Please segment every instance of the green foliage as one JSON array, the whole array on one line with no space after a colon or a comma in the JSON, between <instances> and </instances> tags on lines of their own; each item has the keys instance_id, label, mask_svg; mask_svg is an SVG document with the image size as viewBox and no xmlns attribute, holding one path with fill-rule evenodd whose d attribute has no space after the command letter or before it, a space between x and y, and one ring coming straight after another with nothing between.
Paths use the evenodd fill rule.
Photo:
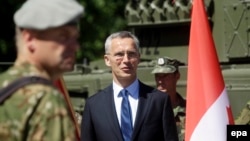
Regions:
<instances>
[{"instance_id":1,"label":"green foliage","mask_svg":"<svg viewBox=\"0 0 250 141\"><path fill-rule=\"evenodd\" d=\"M13 15L15 10L22 4L24 0L18 0L20 1L12 0L3 0L1 1L0 2L0 15L1 19L0 26L1 31L0 34L0 61L3 62L13 62L15 59L16 55L14 39L14 31L15 27L13 21Z\"/></svg>"},{"instance_id":2,"label":"green foliage","mask_svg":"<svg viewBox=\"0 0 250 141\"><path fill-rule=\"evenodd\" d=\"M115 32L121 30L125 30L126 26L125 15L124 17L124 12L126 1L104 0L91 0L87 1L81 0L81 3L84 5L85 9L85 13L81 22L81 48L79 54L78 52L77 60L81 63L84 58L86 58L91 61L98 59L103 57L104 53L104 43L106 38L110 33Z\"/></svg>"},{"instance_id":3,"label":"green foliage","mask_svg":"<svg viewBox=\"0 0 250 141\"><path fill-rule=\"evenodd\" d=\"M7 52L7 44L4 40L0 39L0 50L2 54L6 54Z\"/></svg>"}]
</instances>

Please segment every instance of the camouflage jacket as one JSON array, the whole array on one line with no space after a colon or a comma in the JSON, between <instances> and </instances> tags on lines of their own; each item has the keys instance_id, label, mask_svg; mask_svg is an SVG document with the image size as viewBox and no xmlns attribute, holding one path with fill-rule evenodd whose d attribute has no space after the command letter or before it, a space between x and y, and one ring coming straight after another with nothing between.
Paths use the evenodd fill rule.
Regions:
<instances>
[{"instance_id":1,"label":"camouflage jacket","mask_svg":"<svg viewBox=\"0 0 250 141\"><path fill-rule=\"evenodd\" d=\"M186 100L182 98L180 94L178 92L177 95L179 100L177 101L179 101L177 106L173 108L173 110L175 118L177 129L179 140L179 141L183 141L185 137L185 125L186 109Z\"/></svg>"},{"instance_id":2,"label":"camouflage jacket","mask_svg":"<svg viewBox=\"0 0 250 141\"><path fill-rule=\"evenodd\" d=\"M246 105L243 109L240 114L235 120L235 124L242 124L247 125L245 124L250 125L250 101L248 101Z\"/></svg>"},{"instance_id":3,"label":"camouflage jacket","mask_svg":"<svg viewBox=\"0 0 250 141\"><path fill-rule=\"evenodd\" d=\"M76 141L75 128L66 103L65 102L63 97L56 88L49 86L41 84L30 84L19 89L8 98L4 102L0 104L0 141L66 141ZM14 80L23 76L34 75L38 75L42 73L39 69L27 63L16 66L13 66L7 70L7 71L0 75L0 88L6 86Z\"/></svg>"}]
</instances>

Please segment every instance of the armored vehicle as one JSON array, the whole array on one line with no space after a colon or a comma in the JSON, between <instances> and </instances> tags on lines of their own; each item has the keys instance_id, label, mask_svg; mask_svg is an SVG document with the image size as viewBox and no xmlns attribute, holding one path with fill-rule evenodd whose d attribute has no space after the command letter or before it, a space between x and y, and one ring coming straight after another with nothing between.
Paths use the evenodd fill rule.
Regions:
<instances>
[{"instance_id":1,"label":"armored vehicle","mask_svg":"<svg viewBox=\"0 0 250 141\"><path fill-rule=\"evenodd\" d=\"M125 8L125 13L128 29L136 35L140 40L141 51L140 49L142 59L138 69L138 76L141 81L152 86L155 86L154 76L151 74L154 64L154 60L158 57L166 56L177 59L186 64L180 67L181 77L179 81L177 90L185 97L186 93L187 79L187 70L188 66L187 62L188 54L189 35L191 19L192 0L129 0ZM210 24L222 72L232 108L234 118L238 115L240 111L250 98L250 35L250 0L204 0L205 6ZM77 65L74 71L65 74L64 77L66 85L72 99L75 110L79 112L83 111L85 98L89 97L98 91L104 88L112 82L111 72L104 64L104 60L97 60L99 61L91 62L88 66L84 64Z\"/></svg>"}]
</instances>

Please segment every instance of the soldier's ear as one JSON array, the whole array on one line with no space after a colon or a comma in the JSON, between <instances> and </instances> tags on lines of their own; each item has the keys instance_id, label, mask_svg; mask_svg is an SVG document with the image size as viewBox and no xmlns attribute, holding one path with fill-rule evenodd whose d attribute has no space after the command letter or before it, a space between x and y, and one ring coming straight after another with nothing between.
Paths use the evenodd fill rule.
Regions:
<instances>
[{"instance_id":1,"label":"soldier's ear","mask_svg":"<svg viewBox=\"0 0 250 141\"><path fill-rule=\"evenodd\" d=\"M32 30L28 30L24 29L25 30L21 30L23 31L21 32L24 44L29 48L27 49L31 52L34 52L35 48L33 44L35 38L35 34Z\"/></svg>"},{"instance_id":2,"label":"soldier's ear","mask_svg":"<svg viewBox=\"0 0 250 141\"><path fill-rule=\"evenodd\" d=\"M180 78L180 72L178 70L175 75L176 79L179 80Z\"/></svg>"},{"instance_id":3,"label":"soldier's ear","mask_svg":"<svg viewBox=\"0 0 250 141\"><path fill-rule=\"evenodd\" d=\"M32 40L33 36L34 33L30 30L23 29L21 32L23 39L25 42L28 42Z\"/></svg>"}]
</instances>

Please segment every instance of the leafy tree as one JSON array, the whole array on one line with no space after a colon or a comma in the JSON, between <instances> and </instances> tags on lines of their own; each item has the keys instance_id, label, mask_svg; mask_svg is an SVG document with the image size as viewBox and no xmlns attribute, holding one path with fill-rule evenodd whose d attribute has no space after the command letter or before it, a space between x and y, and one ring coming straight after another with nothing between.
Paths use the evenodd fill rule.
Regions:
<instances>
[{"instance_id":1,"label":"leafy tree","mask_svg":"<svg viewBox=\"0 0 250 141\"><path fill-rule=\"evenodd\" d=\"M81 23L81 50L78 54L77 59L78 57L78 62L82 62L83 59L86 58L91 61L94 60L98 59L103 57L104 51L104 43L106 38L110 33L115 32L119 30L123 30L126 28L126 24L124 14L124 12L126 1L121 0L117 1L113 0L86 0L88 1L81 0L81 3L84 5L85 9L85 14Z\"/></svg>"},{"instance_id":2,"label":"leafy tree","mask_svg":"<svg viewBox=\"0 0 250 141\"><path fill-rule=\"evenodd\" d=\"M16 52L14 39L15 27L13 20L13 15L15 11L24 1L25 0L18 0L20 1L12 0L3 0L1 1L0 2L0 16L1 20L0 25L0 61L1 65L0 70L1 71L7 68L8 68L9 65L7 65L4 63L2 62L12 62L15 60L16 56Z\"/></svg>"}]
</instances>

